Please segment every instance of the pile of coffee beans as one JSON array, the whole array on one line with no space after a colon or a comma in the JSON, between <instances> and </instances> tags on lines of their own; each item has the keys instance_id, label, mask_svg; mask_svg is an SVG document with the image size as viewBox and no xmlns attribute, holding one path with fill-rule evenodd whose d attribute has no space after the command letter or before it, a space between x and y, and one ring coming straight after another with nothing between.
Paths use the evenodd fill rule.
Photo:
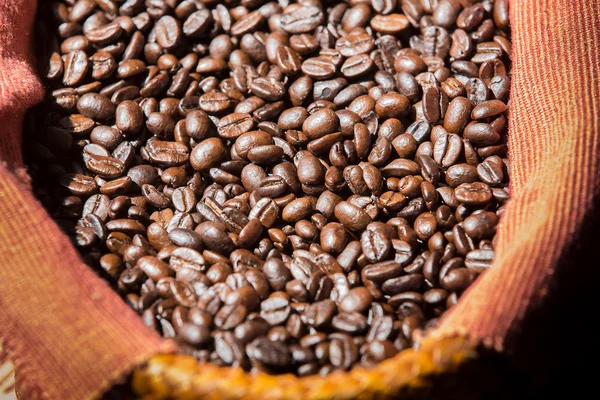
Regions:
<instances>
[{"instance_id":1,"label":"pile of coffee beans","mask_svg":"<svg viewBox=\"0 0 600 400\"><path fill-rule=\"evenodd\" d=\"M324 374L357 366L371 367L413 345L489 266L494 256L493 238L509 192L505 137L511 48L506 0L275 0L63 0L40 2L38 55L48 98L28 121L25 148L36 193L64 230L72 236L84 259L112 284L149 327L180 343L181 352L201 361L275 373Z\"/></svg>"}]
</instances>

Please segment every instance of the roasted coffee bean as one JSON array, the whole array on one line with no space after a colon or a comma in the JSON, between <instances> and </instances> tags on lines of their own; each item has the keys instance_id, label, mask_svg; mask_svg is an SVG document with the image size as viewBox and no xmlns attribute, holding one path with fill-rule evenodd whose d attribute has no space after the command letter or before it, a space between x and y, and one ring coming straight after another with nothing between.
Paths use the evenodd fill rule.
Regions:
<instances>
[{"instance_id":1,"label":"roasted coffee bean","mask_svg":"<svg viewBox=\"0 0 600 400\"><path fill-rule=\"evenodd\" d=\"M370 216L362 209L350 203L346 202L339 202L335 207L335 215L338 220L346 229L354 231L359 231L365 228L372 220Z\"/></svg>"},{"instance_id":2,"label":"roasted coffee bean","mask_svg":"<svg viewBox=\"0 0 600 400\"><path fill-rule=\"evenodd\" d=\"M83 115L90 118L105 121L110 119L114 116L115 110L115 106L106 97L96 93L87 93L80 97L77 103L77 110Z\"/></svg>"},{"instance_id":3,"label":"roasted coffee bean","mask_svg":"<svg viewBox=\"0 0 600 400\"><path fill-rule=\"evenodd\" d=\"M205 362L270 373L326 374L360 365L369 368L416 343L482 272L493 266L495 234L508 197L510 163L506 159L511 57L508 5L506 0L373 0L324 5L317 1L268 3L247 0L234 4L164 0L59 0L38 17L52 27L39 40L46 66L40 74L52 92L24 134L33 185L53 215L62 220L85 259L97 264L148 326L179 342L181 351Z\"/></svg>"},{"instance_id":4,"label":"roasted coffee bean","mask_svg":"<svg viewBox=\"0 0 600 400\"><path fill-rule=\"evenodd\" d=\"M356 287L358 288L351 289L349 293L344 297L340 303L339 308L342 312L352 313L353 312L357 312L362 313L369 309L373 300L370 292L366 288L362 287Z\"/></svg>"},{"instance_id":5,"label":"roasted coffee bean","mask_svg":"<svg viewBox=\"0 0 600 400\"><path fill-rule=\"evenodd\" d=\"M336 307L334 303L330 300L326 300L313 303L307 306L302 315L305 323L312 327L316 329L321 329L330 326L332 318L336 312Z\"/></svg>"},{"instance_id":6,"label":"roasted coffee bean","mask_svg":"<svg viewBox=\"0 0 600 400\"><path fill-rule=\"evenodd\" d=\"M86 53L82 50L73 50L67 54L64 66L63 84L66 86L76 86L81 84L89 70L89 61Z\"/></svg>"},{"instance_id":7,"label":"roasted coffee bean","mask_svg":"<svg viewBox=\"0 0 600 400\"><path fill-rule=\"evenodd\" d=\"M374 40L372 36L366 33L357 33L355 34L351 34L337 40L336 45L336 49L338 49L343 56L347 57L351 57L356 55L370 52L375 46Z\"/></svg>"},{"instance_id":8,"label":"roasted coffee bean","mask_svg":"<svg viewBox=\"0 0 600 400\"><path fill-rule=\"evenodd\" d=\"M450 167L456 163L462 154L463 142L461 138L455 134L447 134L443 133L435 141L433 152L433 157L440 167Z\"/></svg>"},{"instance_id":9,"label":"roasted coffee bean","mask_svg":"<svg viewBox=\"0 0 600 400\"><path fill-rule=\"evenodd\" d=\"M353 363L357 361L359 354L359 349L350 336L344 334L340 334L331 340L329 348L329 356L331 363L335 366L346 370L350 368Z\"/></svg>"},{"instance_id":10,"label":"roasted coffee bean","mask_svg":"<svg viewBox=\"0 0 600 400\"><path fill-rule=\"evenodd\" d=\"M462 184L457 187L455 191L455 196L458 201L468 205L482 205L488 203L492 198L492 192L488 185L484 183L480 182L474 182L472 183L468 183Z\"/></svg>"},{"instance_id":11,"label":"roasted coffee bean","mask_svg":"<svg viewBox=\"0 0 600 400\"><path fill-rule=\"evenodd\" d=\"M130 60L124 61L119 64L117 71L117 77L121 79L125 79L130 78L144 73L148 70L145 64L142 60L136 59L132 59Z\"/></svg>"},{"instance_id":12,"label":"roasted coffee bean","mask_svg":"<svg viewBox=\"0 0 600 400\"><path fill-rule=\"evenodd\" d=\"M324 108L309 116L302 124L302 129L311 140L317 139L327 134L335 132L338 128L339 122L338 118L334 111L328 108Z\"/></svg>"},{"instance_id":13,"label":"roasted coffee bean","mask_svg":"<svg viewBox=\"0 0 600 400\"><path fill-rule=\"evenodd\" d=\"M469 121L472 108L471 102L469 99L462 97L457 97L449 103L444 119L444 128L450 133L460 133Z\"/></svg>"},{"instance_id":14,"label":"roasted coffee bean","mask_svg":"<svg viewBox=\"0 0 600 400\"><path fill-rule=\"evenodd\" d=\"M190 162L193 168L198 171L205 171L217 165L227 157L227 150L220 139L216 138L208 138L196 145L190 155Z\"/></svg>"},{"instance_id":15,"label":"roasted coffee bean","mask_svg":"<svg viewBox=\"0 0 600 400\"><path fill-rule=\"evenodd\" d=\"M494 251L490 249L477 249L467 253L465 260L465 266L470 269L478 272L482 272L491 266L492 261L494 256Z\"/></svg>"},{"instance_id":16,"label":"roasted coffee bean","mask_svg":"<svg viewBox=\"0 0 600 400\"><path fill-rule=\"evenodd\" d=\"M336 66L334 62L329 58L321 57L314 57L306 60L302 63L301 69L304 74L311 78L322 80L331 78L335 75L336 71Z\"/></svg>"},{"instance_id":17,"label":"roasted coffee bean","mask_svg":"<svg viewBox=\"0 0 600 400\"><path fill-rule=\"evenodd\" d=\"M149 115L146 121L146 127L150 133L161 139L168 139L172 137L175 128L175 124L171 117L164 113L160 112L156 112Z\"/></svg>"},{"instance_id":18,"label":"roasted coffee bean","mask_svg":"<svg viewBox=\"0 0 600 400\"><path fill-rule=\"evenodd\" d=\"M383 229L374 228L372 229L366 229L361 236L361 244L363 253L370 262L378 262L387 258L390 254L392 250L391 238L389 236Z\"/></svg>"},{"instance_id":19,"label":"roasted coffee bean","mask_svg":"<svg viewBox=\"0 0 600 400\"><path fill-rule=\"evenodd\" d=\"M492 186L496 186L501 184L504 180L504 164L501 158L497 156L490 156L477 166L477 173L480 179L485 183Z\"/></svg>"},{"instance_id":20,"label":"roasted coffee bean","mask_svg":"<svg viewBox=\"0 0 600 400\"><path fill-rule=\"evenodd\" d=\"M305 156L298 162L297 169L298 179L302 184L307 185L318 185L323 183L325 178L325 168L321 163L319 159L313 156Z\"/></svg>"},{"instance_id":21,"label":"roasted coffee bean","mask_svg":"<svg viewBox=\"0 0 600 400\"><path fill-rule=\"evenodd\" d=\"M448 104L447 96L443 90L435 86L431 86L424 90L422 103L423 111L426 120L431 123L435 124L444 117Z\"/></svg>"},{"instance_id":22,"label":"roasted coffee bean","mask_svg":"<svg viewBox=\"0 0 600 400\"><path fill-rule=\"evenodd\" d=\"M458 268L450 270L442 279L441 282L442 287L447 290L452 292L463 291L474 281L477 276L477 272L466 268Z\"/></svg>"},{"instance_id":23,"label":"roasted coffee bean","mask_svg":"<svg viewBox=\"0 0 600 400\"><path fill-rule=\"evenodd\" d=\"M467 139L476 146L487 146L497 144L500 138L499 134L496 131L490 124L473 122L467 125L464 130L464 138Z\"/></svg>"},{"instance_id":24,"label":"roasted coffee bean","mask_svg":"<svg viewBox=\"0 0 600 400\"><path fill-rule=\"evenodd\" d=\"M351 312L349 313L343 312L337 314L332 320L332 327L338 331L344 333L352 335L356 335L363 334L368 330L368 323L367 318L363 315L357 312Z\"/></svg>"},{"instance_id":25,"label":"roasted coffee bean","mask_svg":"<svg viewBox=\"0 0 600 400\"><path fill-rule=\"evenodd\" d=\"M323 22L324 18L323 12L320 8L312 6L303 6L305 7L300 7L291 12L282 15L280 25L285 31L292 34L298 34L310 32L312 31Z\"/></svg>"},{"instance_id":26,"label":"roasted coffee bean","mask_svg":"<svg viewBox=\"0 0 600 400\"><path fill-rule=\"evenodd\" d=\"M285 88L283 84L273 79L260 78L256 78L250 83L249 88L250 92L255 95L266 101L274 102L282 98L285 93Z\"/></svg>"},{"instance_id":27,"label":"roasted coffee bean","mask_svg":"<svg viewBox=\"0 0 600 400\"><path fill-rule=\"evenodd\" d=\"M250 358L255 359L271 367L284 367L290 364L291 360L291 356L289 348L279 341L271 341L266 338L260 338L256 339L246 347L247 354Z\"/></svg>"},{"instance_id":28,"label":"roasted coffee bean","mask_svg":"<svg viewBox=\"0 0 600 400\"><path fill-rule=\"evenodd\" d=\"M199 325L188 322L182 325L179 329L178 334L178 338L179 338L186 343L194 346L198 346L207 343L210 339L210 331L208 326L203 325Z\"/></svg>"},{"instance_id":29,"label":"roasted coffee bean","mask_svg":"<svg viewBox=\"0 0 600 400\"><path fill-rule=\"evenodd\" d=\"M215 316L214 322L216 326L222 329L229 330L236 327L238 325L245 319L247 314L247 310L245 306L241 305L232 304L223 306Z\"/></svg>"},{"instance_id":30,"label":"roasted coffee bean","mask_svg":"<svg viewBox=\"0 0 600 400\"><path fill-rule=\"evenodd\" d=\"M463 228L470 238L477 240L491 238L495 233L495 228L498 223L498 217L494 212L484 211L476 214L475 213L466 218L462 223Z\"/></svg>"},{"instance_id":31,"label":"roasted coffee bean","mask_svg":"<svg viewBox=\"0 0 600 400\"><path fill-rule=\"evenodd\" d=\"M155 26L156 34L156 40L159 45L164 49L171 50L175 48L179 45L182 38L182 33L181 24L174 18L170 16L164 16L157 21Z\"/></svg>"},{"instance_id":32,"label":"roasted coffee bean","mask_svg":"<svg viewBox=\"0 0 600 400\"><path fill-rule=\"evenodd\" d=\"M394 35L399 33L403 31L408 28L410 24L408 19L405 15L401 14L391 14L387 15L377 15L371 20L370 24L373 29L378 32L385 34L390 34Z\"/></svg>"},{"instance_id":33,"label":"roasted coffee bean","mask_svg":"<svg viewBox=\"0 0 600 400\"><path fill-rule=\"evenodd\" d=\"M168 276L172 273L169 269L167 264L161 261L155 257L150 256L146 256L141 258L137 262L137 266L151 279L156 282L160 279Z\"/></svg>"},{"instance_id":34,"label":"roasted coffee bean","mask_svg":"<svg viewBox=\"0 0 600 400\"><path fill-rule=\"evenodd\" d=\"M134 101L124 101L117 106L115 115L116 125L119 130L126 134L136 134L142 129L144 116L140 107Z\"/></svg>"},{"instance_id":35,"label":"roasted coffee bean","mask_svg":"<svg viewBox=\"0 0 600 400\"><path fill-rule=\"evenodd\" d=\"M471 165L465 164L455 164L448 168L445 175L445 179L447 184L454 188L455 188L464 183L471 183L477 181L477 169Z\"/></svg>"},{"instance_id":36,"label":"roasted coffee bean","mask_svg":"<svg viewBox=\"0 0 600 400\"><path fill-rule=\"evenodd\" d=\"M389 279L382 284L382 290L386 293L392 295L409 291L415 291L420 289L424 282L423 276L419 274L407 274L409 275L402 276L395 278Z\"/></svg>"},{"instance_id":37,"label":"roasted coffee bean","mask_svg":"<svg viewBox=\"0 0 600 400\"><path fill-rule=\"evenodd\" d=\"M380 170L386 176L401 178L411 175L418 175L421 171L421 167L415 162L411 160L407 159L395 159Z\"/></svg>"},{"instance_id":38,"label":"roasted coffee bean","mask_svg":"<svg viewBox=\"0 0 600 400\"><path fill-rule=\"evenodd\" d=\"M277 296L273 293L269 298L261 303L261 310L260 314L263 319L272 326L281 324L285 322L289 316L291 311L289 300L284 296ZM275 293L281 293L280 291Z\"/></svg>"},{"instance_id":39,"label":"roasted coffee bean","mask_svg":"<svg viewBox=\"0 0 600 400\"><path fill-rule=\"evenodd\" d=\"M347 78L356 78L366 74L370 71L373 65L373 61L368 55L364 54L360 54L349 57L343 64L340 69L341 73Z\"/></svg>"},{"instance_id":40,"label":"roasted coffee bean","mask_svg":"<svg viewBox=\"0 0 600 400\"><path fill-rule=\"evenodd\" d=\"M410 102L408 98L395 92L388 92L379 98L375 106L375 111L379 117L398 118L404 115L410 106Z\"/></svg>"}]
</instances>

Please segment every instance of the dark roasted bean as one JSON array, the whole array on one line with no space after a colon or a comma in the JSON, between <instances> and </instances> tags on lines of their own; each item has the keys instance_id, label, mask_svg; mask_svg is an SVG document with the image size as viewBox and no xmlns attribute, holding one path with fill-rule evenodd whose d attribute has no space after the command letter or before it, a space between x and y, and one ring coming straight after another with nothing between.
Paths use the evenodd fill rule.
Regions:
<instances>
[{"instance_id":1,"label":"dark roasted bean","mask_svg":"<svg viewBox=\"0 0 600 400\"><path fill-rule=\"evenodd\" d=\"M265 338L260 338L255 340L246 347L246 351L249 357L257 360L271 367L284 367L290 364L291 358L290 350L282 343L277 341L271 341Z\"/></svg>"},{"instance_id":2,"label":"dark roasted bean","mask_svg":"<svg viewBox=\"0 0 600 400\"><path fill-rule=\"evenodd\" d=\"M96 93L87 93L80 97L77 103L77 110L83 115L90 118L104 121L113 118L115 111L115 106L106 97Z\"/></svg>"},{"instance_id":3,"label":"dark roasted bean","mask_svg":"<svg viewBox=\"0 0 600 400\"><path fill-rule=\"evenodd\" d=\"M38 18L51 22L40 41L46 66L39 74L51 91L38 119L24 134L33 184L54 217L61 218L86 261L96 263L148 326L179 342L181 352L205 362L270 373L325 374L358 366L369 368L411 346L453 305L479 274L493 266L495 235L508 198L510 164L507 157L511 48L507 0L358 0L325 5L318 1L267 2L251 0L223 4L188 0L58 0Z\"/></svg>"},{"instance_id":4,"label":"dark roasted bean","mask_svg":"<svg viewBox=\"0 0 600 400\"><path fill-rule=\"evenodd\" d=\"M68 86L77 86L82 82L89 70L89 62L86 53L82 50L73 50L67 54L64 67L63 85Z\"/></svg>"},{"instance_id":5,"label":"dark roasted bean","mask_svg":"<svg viewBox=\"0 0 600 400\"><path fill-rule=\"evenodd\" d=\"M362 313L369 309L373 300L371 294L366 288L362 287L356 287L358 288L351 289L349 293L344 297L340 303L339 308L342 312L349 312L347 313L357 312Z\"/></svg>"},{"instance_id":6,"label":"dark roasted bean","mask_svg":"<svg viewBox=\"0 0 600 400\"><path fill-rule=\"evenodd\" d=\"M333 366L348 370L358 358L359 354L359 349L353 341L351 337L344 334L342 334L331 340L329 348L329 357Z\"/></svg>"}]
</instances>

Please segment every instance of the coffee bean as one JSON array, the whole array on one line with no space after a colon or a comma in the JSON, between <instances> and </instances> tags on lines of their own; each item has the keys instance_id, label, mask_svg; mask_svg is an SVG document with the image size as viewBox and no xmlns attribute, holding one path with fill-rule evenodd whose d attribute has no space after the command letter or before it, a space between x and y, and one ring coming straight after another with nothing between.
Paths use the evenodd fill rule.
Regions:
<instances>
[{"instance_id":1,"label":"coffee bean","mask_svg":"<svg viewBox=\"0 0 600 400\"><path fill-rule=\"evenodd\" d=\"M208 9L201 9L190 14L184 23L182 29L185 36L196 38L201 37L203 33L210 29L213 22L212 15Z\"/></svg>"},{"instance_id":2,"label":"coffee bean","mask_svg":"<svg viewBox=\"0 0 600 400\"><path fill-rule=\"evenodd\" d=\"M400 178L411 175L417 175L421 172L421 167L415 162L408 159L396 159L384 167L381 171L385 176L397 177Z\"/></svg>"},{"instance_id":3,"label":"coffee bean","mask_svg":"<svg viewBox=\"0 0 600 400\"><path fill-rule=\"evenodd\" d=\"M348 58L343 64L340 69L341 73L348 78L356 78L361 76L369 72L373 65L373 62L369 56L365 54L358 54Z\"/></svg>"},{"instance_id":4,"label":"coffee bean","mask_svg":"<svg viewBox=\"0 0 600 400\"><path fill-rule=\"evenodd\" d=\"M371 322L370 328L367 334L366 339L368 343L379 340L384 340L393 339L395 333L397 333L397 328L394 327L394 321L392 317L387 315L385 316L379 316L374 318Z\"/></svg>"},{"instance_id":5,"label":"coffee bean","mask_svg":"<svg viewBox=\"0 0 600 400\"><path fill-rule=\"evenodd\" d=\"M345 369L349 369L354 362L358 359L359 353L358 348L349 335L341 334L333 340L331 340L329 348L329 356L332 364L336 367Z\"/></svg>"},{"instance_id":6,"label":"coffee bean","mask_svg":"<svg viewBox=\"0 0 600 400\"><path fill-rule=\"evenodd\" d=\"M448 168L445 175L445 179L447 184L454 188L455 188L464 183L471 183L477 181L477 169L471 165L465 164L456 164Z\"/></svg>"},{"instance_id":7,"label":"coffee bean","mask_svg":"<svg viewBox=\"0 0 600 400\"><path fill-rule=\"evenodd\" d=\"M161 139L168 139L172 137L175 128L175 124L171 117L164 113L160 112L154 112L149 115L146 121L146 127L150 133Z\"/></svg>"},{"instance_id":8,"label":"coffee bean","mask_svg":"<svg viewBox=\"0 0 600 400\"><path fill-rule=\"evenodd\" d=\"M77 108L80 113L85 116L94 119L103 120L103 121L111 119L113 116L115 111L115 107L108 98L96 93L87 93L80 97L77 103Z\"/></svg>"},{"instance_id":9,"label":"coffee bean","mask_svg":"<svg viewBox=\"0 0 600 400\"><path fill-rule=\"evenodd\" d=\"M191 345L197 346L206 343L210 340L210 332L208 326L200 326L195 324L189 323L184 323L180 328L178 332L178 337L183 341Z\"/></svg>"},{"instance_id":10,"label":"coffee bean","mask_svg":"<svg viewBox=\"0 0 600 400\"><path fill-rule=\"evenodd\" d=\"M265 338L260 338L255 340L247 346L246 351L249 357L257 360L271 367L284 367L290 364L291 360L291 355L289 350L283 343L276 341L271 341Z\"/></svg>"},{"instance_id":11,"label":"coffee bean","mask_svg":"<svg viewBox=\"0 0 600 400\"><path fill-rule=\"evenodd\" d=\"M302 60L296 51L291 48L287 46L279 46L276 51L276 63L281 69L284 73L292 75L300 71L301 67Z\"/></svg>"},{"instance_id":12,"label":"coffee bean","mask_svg":"<svg viewBox=\"0 0 600 400\"><path fill-rule=\"evenodd\" d=\"M323 57L314 57L308 59L303 62L301 68L302 72L308 76L308 77L320 80L328 79L334 76L336 71L336 66L331 59Z\"/></svg>"},{"instance_id":13,"label":"coffee bean","mask_svg":"<svg viewBox=\"0 0 600 400\"><path fill-rule=\"evenodd\" d=\"M489 84L490 89L497 100L503 101L504 102L508 100L509 91L510 87L510 78L503 76L494 76L491 80Z\"/></svg>"},{"instance_id":14,"label":"coffee bean","mask_svg":"<svg viewBox=\"0 0 600 400\"><path fill-rule=\"evenodd\" d=\"M314 197L308 196L291 201L289 204L285 206L282 212L282 217L284 221L291 222L296 222L309 216L314 210L316 204L316 200Z\"/></svg>"},{"instance_id":15,"label":"coffee bean","mask_svg":"<svg viewBox=\"0 0 600 400\"><path fill-rule=\"evenodd\" d=\"M180 343L180 351L205 362L270 373L325 374L359 365L369 368L414 344L424 330L434 327L447 308L452 307L477 276L493 265L494 237L509 194L506 138L512 50L506 1L383 0L325 5L316 2L283 4L242 1L239 6L203 5L195 1L59 1L49 9L42 7L39 18L55 17L40 44L52 40L41 75L51 92L25 135L34 185L52 215L63 220L85 259L100 265L117 290L150 327Z\"/></svg>"},{"instance_id":16,"label":"coffee bean","mask_svg":"<svg viewBox=\"0 0 600 400\"><path fill-rule=\"evenodd\" d=\"M466 255L465 262L466 267L470 269L478 272L482 272L490 267L494 256L494 251L490 249L476 249L478 250L473 250Z\"/></svg>"},{"instance_id":17,"label":"coffee bean","mask_svg":"<svg viewBox=\"0 0 600 400\"><path fill-rule=\"evenodd\" d=\"M410 103L407 97L399 94L395 92L390 92L385 94L379 99L377 101L375 108L377 115L381 117L396 118L403 116L409 107Z\"/></svg>"},{"instance_id":18,"label":"coffee bean","mask_svg":"<svg viewBox=\"0 0 600 400\"><path fill-rule=\"evenodd\" d=\"M365 312L370 307L373 300L371 294L366 288L362 287L356 287L358 288L351 289L349 293L344 297L340 303L339 307L340 311L349 313L356 312Z\"/></svg>"},{"instance_id":19,"label":"coffee bean","mask_svg":"<svg viewBox=\"0 0 600 400\"><path fill-rule=\"evenodd\" d=\"M144 73L148 70L145 64L142 60L136 59L132 59L119 63L117 71L117 77L121 79L125 79L130 78Z\"/></svg>"},{"instance_id":20,"label":"coffee bean","mask_svg":"<svg viewBox=\"0 0 600 400\"><path fill-rule=\"evenodd\" d=\"M442 278L441 283L443 288L449 291L455 292L464 290L474 281L478 274L474 271L466 268L458 268L450 271Z\"/></svg>"},{"instance_id":21,"label":"coffee bean","mask_svg":"<svg viewBox=\"0 0 600 400\"><path fill-rule=\"evenodd\" d=\"M306 309L303 314L303 318L307 324L314 328L319 329L329 326L336 310L336 306L333 302L329 300L324 301L316 302L309 305Z\"/></svg>"},{"instance_id":22,"label":"coffee bean","mask_svg":"<svg viewBox=\"0 0 600 400\"><path fill-rule=\"evenodd\" d=\"M89 70L89 63L88 58L85 52L81 50L76 50L69 52L66 58L64 68L63 84L66 86L76 86L80 84Z\"/></svg>"},{"instance_id":23,"label":"coffee bean","mask_svg":"<svg viewBox=\"0 0 600 400\"><path fill-rule=\"evenodd\" d=\"M280 21L281 26L287 33L296 34L306 33L312 31L323 22L324 18L323 12L320 8L312 6L304 6L298 8L291 12L283 14Z\"/></svg>"},{"instance_id":24,"label":"coffee bean","mask_svg":"<svg viewBox=\"0 0 600 400\"><path fill-rule=\"evenodd\" d=\"M448 100L445 92L437 87L433 86L424 90L422 104L424 116L428 122L434 124L444 117L448 104Z\"/></svg>"},{"instance_id":25,"label":"coffee bean","mask_svg":"<svg viewBox=\"0 0 600 400\"><path fill-rule=\"evenodd\" d=\"M368 325L367 318L363 315L357 312L343 312L336 315L332 320L332 327L339 332L347 334L354 335L364 334L368 329Z\"/></svg>"},{"instance_id":26,"label":"coffee bean","mask_svg":"<svg viewBox=\"0 0 600 400\"><path fill-rule=\"evenodd\" d=\"M339 202L335 207L335 216L345 228L354 231L358 231L364 229L372 220L370 216L362 209L350 203L346 202Z\"/></svg>"},{"instance_id":27,"label":"coffee bean","mask_svg":"<svg viewBox=\"0 0 600 400\"><path fill-rule=\"evenodd\" d=\"M155 282L162 278L169 276L171 273L167 265L163 262L154 257L150 256L146 256L138 259L137 265L147 276Z\"/></svg>"},{"instance_id":28,"label":"coffee bean","mask_svg":"<svg viewBox=\"0 0 600 400\"><path fill-rule=\"evenodd\" d=\"M156 36L156 40L159 45L163 48L168 50L172 50L178 46L182 38L182 32L180 24L176 19L170 16L164 16L157 21L155 26Z\"/></svg>"},{"instance_id":29,"label":"coffee bean","mask_svg":"<svg viewBox=\"0 0 600 400\"><path fill-rule=\"evenodd\" d=\"M500 157L496 156L490 156L477 166L477 173L480 179L485 183L492 186L496 186L501 184L504 180L504 165Z\"/></svg>"},{"instance_id":30,"label":"coffee bean","mask_svg":"<svg viewBox=\"0 0 600 400\"><path fill-rule=\"evenodd\" d=\"M200 109L208 113L219 113L224 111L229 108L231 102L227 95L223 93L219 92L209 92L201 96L199 101L200 103Z\"/></svg>"},{"instance_id":31,"label":"coffee bean","mask_svg":"<svg viewBox=\"0 0 600 400\"><path fill-rule=\"evenodd\" d=\"M337 130L339 122L337 116L333 110L325 108L309 116L302 124L302 129L307 135L309 139L317 139L327 134L335 132Z\"/></svg>"},{"instance_id":32,"label":"coffee bean","mask_svg":"<svg viewBox=\"0 0 600 400\"><path fill-rule=\"evenodd\" d=\"M227 157L226 150L221 140L217 138L210 138L201 142L195 147L190 155L190 162L195 170L200 171L205 171L217 165Z\"/></svg>"},{"instance_id":33,"label":"coffee bean","mask_svg":"<svg viewBox=\"0 0 600 400\"><path fill-rule=\"evenodd\" d=\"M506 110L506 105L502 101L498 100L490 100L485 102L481 103L474 108L471 113L471 118L477 120L484 119L495 116L502 113Z\"/></svg>"},{"instance_id":34,"label":"coffee bean","mask_svg":"<svg viewBox=\"0 0 600 400\"><path fill-rule=\"evenodd\" d=\"M250 83L249 88L250 92L266 101L275 101L279 100L283 96L285 92L285 88L283 84L275 80L271 79L271 80L264 78L256 78Z\"/></svg>"},{"instance_id":35,"label":"coffee bean","mask_svg":"<svg viewBox=\"0 0 600 400\"><path fill-rule=\"evenodd\" d=\"M442 167L449 167L455 164L461 156L463 147L463 141L457 134L443 134L437 138L435 144L434 143L433 156L434 160Z\"/></svg>"},{"instance_id":36,"label":"coffee bean","mask_svg":"<svg viewBox=\"0 0 600 400\"><path fill-rule=\"evenodd\" d=\"M134 101L124 101L117 106L115 116L117 129L118 128L126 134L136 134L142 129L143 123L143 114L141 109Z\"/></svg>"},{"instance_id":37,"label":"coffee bean","mask_svg":"<svg viewBox=\"0 0 600 400\"><path fill-rule=\"evenodd\" d=\"M373 228L375 229L366 229L361 236L361 244L363 253L369 261L374 262L382 261L388 257L392 249L391 240L387 233L382 229Z\"/></svg>"},{"instance_id":38,"label":"coffee bean","mask_svg":"<svg viewBox=\"0 0 600 400\"><path fill-rule=\"evenodd\" d=\"M385 34L397 34L403 31L409 27L409 21L407 17L402 14L390 14L388 15L377 15L371 20L370 24L373 29L378 32Z\"/></svg>"},{"instance_id":39,"label":"coffee bean","mask_svg":"<svg viewBox=\"0 0 600 400\"><path fill-rule=\"evenodd\" d=\"M465 183L460 185L456 188L455 193L456 199L460 202L470 205L480 205L488 203L492 198L492 194L491 190L487 184L479 182L474 182L472 183Z\"/></svg>"},{"instance_id":40,"label":"coffee bean","mask_svg":"<svg viewBox=\"0 0 600 400\"><path fill-rule=\"evenodd\" d=\"M408 275L402 276L386 280L382 285L382 290L386 293L392 295L409 291L415 291L420 289L424 282L423 276L419 274L410 274Z\"/></svg>"},{"instance_id":41,"label":"coffee bean","mask_svg":"<svg viewBox=\"0 0 600 400\"><path fill-rule=\"evenodd\" d=\"M228 330L234 328L242 322L245 318L247 314L247 310L245 306L241 305L234 305L227 305L223 306L215 316L214 322L217 327Z\"/></svg>"},{"instance_id":42,"label":"coffee bean","mask_svg":"<svg viewBox=\"0 0 600 400\"><path fill-rule=\"evenodd\" d=\"M495 233L495 228L498 223L498 218L496 214L492 212L485 211L477 214L473 214L465 219L462 224L465 231L470 237L477 240L482 239L491 238Z\"/></svg>"},{"instance_id":43,"label":"coffee bean","mask_svg":"<svg viewBox=\"0 0 600 400\"><path fill-rule=\"evenodd\" d=\"M231 332L223 332L223 333L215 337L215 351L223 362L227 365L231 365L235 367L243 367L245 363L245 353L242 345Z\"/></svg>"}]
</instances>

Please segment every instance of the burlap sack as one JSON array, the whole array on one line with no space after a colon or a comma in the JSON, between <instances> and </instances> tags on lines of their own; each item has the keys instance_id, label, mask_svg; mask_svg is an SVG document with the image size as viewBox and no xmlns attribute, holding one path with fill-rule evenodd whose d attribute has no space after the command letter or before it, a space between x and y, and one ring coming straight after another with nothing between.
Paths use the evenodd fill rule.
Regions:
<instances>
[{"instance_id":1,"label":"burlap sack","mask_svg":"<svg viewBox=\"0 0 600 400\"><path fill-rule=\"evenodd\" d=\"M31 67L29 52L35 0L0 0L0 275L0 334L16 368L16 388L22 399L94 399L136 366L145 364L134 373L133 388L144 398L356 398L389 397L432 398L454 392L458 398L515 398L516 381L505 382L515 369L484 350L486 346L516 357L519 372L530 381L536 374L551 383L564 369L551 370L555 363L585 352L594 338L584 329L594 308L593 288L599 267L595 252L598 193L600 185L600 0L514 0L509 3L513 37L513 75L508 147L511 164L511 199L499 228L495 266L478 280L418 350L408 350L368 371L359 369L322 378L285 376L249 375L234 369L199 365L191 358L169 355L153 356L175 348L145 327L116 294L81 262L75 250L30 192L21 156L20 134L25 110L42 99L42 88ZM587 369L575 359L569 367Z\"/></svg>"}]
</instances>

